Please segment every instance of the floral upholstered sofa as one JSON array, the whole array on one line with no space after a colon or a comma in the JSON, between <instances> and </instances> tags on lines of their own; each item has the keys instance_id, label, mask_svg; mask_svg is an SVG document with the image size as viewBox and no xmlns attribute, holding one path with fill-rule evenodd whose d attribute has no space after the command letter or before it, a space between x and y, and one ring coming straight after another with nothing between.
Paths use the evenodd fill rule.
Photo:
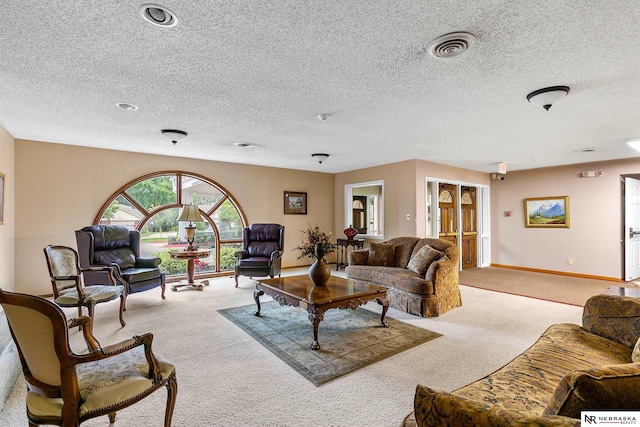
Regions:
<instances>
[{"instance_id":1,"label":"floral upholstered sofa","mask_svg":"<svg viewBox=\"0 0 640 427\"><path fill-rule=\"evenodd\" d=\"M369 248L362 250L354 250L348 254L349 264L345 270L347 277L358 282L366 282L387 287L387 297L390 306L403 311L425 317L435 317L445 312L462 305L458 279L459 252L456 245L448 241L434 238L398 237L383 243L371 243Z\"/></svg>"},{"instance_id":2,"label":"floral upholstered sofa","mask_svg":"<svg viewBox=\"0 0 640 427\"><path fill-rule=\"evenodd\" d=\"M581 410L639 410L640 403L640 299L614 295L603 295L592 296L585 305L582 318L582 327L574 324L556 324L547 329L534 345L499 370L473 383L449 393L421 385L417 386L414 401L414 412L404 419L403 427L453 426L577 426L581 424Z\"/></svg>"}]
</instances>

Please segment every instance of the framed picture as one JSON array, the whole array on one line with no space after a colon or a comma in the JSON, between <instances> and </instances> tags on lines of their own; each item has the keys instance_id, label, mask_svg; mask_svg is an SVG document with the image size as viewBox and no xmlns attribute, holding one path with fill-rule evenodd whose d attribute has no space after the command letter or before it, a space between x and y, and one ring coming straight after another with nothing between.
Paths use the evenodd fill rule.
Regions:
<instances>
[{"instance_id":1,"label":"framed picture","mask_svg":"<svg viewBox=\"0 0 640 427\"><path fill-rule=\"evenodd\" d=\"M307 214L307 193L303 192L284 191L284 214Z\"/></svg>"},{"instance_id":2,"label":"framed picture","mask_svg":"<svg viewBox=\"0 0 640 427\"><path fill-rule=\"evenodd\" d=\"M570 228L570 223L569 196L555 196L553 197L548 197L530 198L524 199L525 209L525 227L531 227L562 228Z\"/></svg>"},{"instance_id":3,"label":"framed picture","mask_svg":"<svg viewBox=\"0 0 640 427\"><path fill-rule=\"evenodd\" d=\"M4 220L4 189L5 175L1 173L0 174L0 225L3 224Z\"/></svg>"}]
</instances>

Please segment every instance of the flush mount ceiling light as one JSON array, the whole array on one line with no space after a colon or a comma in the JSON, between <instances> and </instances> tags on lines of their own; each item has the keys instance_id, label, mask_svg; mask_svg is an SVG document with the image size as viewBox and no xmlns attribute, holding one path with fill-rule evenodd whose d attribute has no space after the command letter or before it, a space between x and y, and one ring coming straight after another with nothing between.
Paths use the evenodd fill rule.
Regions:
<instances>
[{"instance_id":1,"label":"flush mount ceiling light","mask_svg":"<svg viewBox=\"0 0 640 427\"><path fill-rule=\"evenodd\" d=\"M160 132L172 141L174 145L176 144L178 140L180 140L184 138L188 135L188 133L180 130L168 129L164 129Z\"/></svg>"},{"instance_id":2,"label":"flush mount ceiling light","mask_svg":"<svg viewBox=\"0 0 640 427\"><path fill-rule=\"evenodd\" d=\"M178 22L176 15L168 9L166 7L154 4L144 4L139 9L141 16L147 21L155 25L163 27L171 27L175 26Z\"/></svg>"},{"instance_id":3,"label":"flush mount ceiling light","mask_svg":"<svg viewBox=\"0 0 640 427\"><path fill-rule=\"evenodd\" d=\"M236 146L240 148L252 148L254 145L250 143L237 142L239 143L235 143L235 147Z\"/></svg>"},{"instance_id":4,"label":"flush mount ceiling light","mask_svg":"<svg viewBox=\"0 0 640 427\"><path fill-rule=\"evenodd\" d=\"M138 107L132 104L124 103L117 103L116 105L121 108L127 110L137 110L138 108Z\"/></svg>"},{"instance_id":5,"label":"flush mount ceiling light","mask_svg":"<svg viewBox=\"0 0 640 427\"><path fill-rule=\"evenodd\" d=\"M534 91L527 95L527 100L531 103L542 107L548 111L554 103L560 100L566 96L569 92L570 88L567 86L553 86Z\"/></svg>"},{"instance_id":6,"label":"flush mount ceiling light","mask_svg":"<svg viewBox=\"0 0 640 427\"><path fill-rule=\"evenodd\" d=\"M320 153L315 153L313 154L312 155L312 159L313 158L319 162L321 165L329 156L328 154Z\"/></svg>"},{"instance_id":7,"label":"flush mount ceiling light","mask_svg":"<svg viewBox=\"0 0 640 427\"><path fill-rule=\"evenodd\" d=\"M446 34L437 38L430 43L427 48L428 52L433 56L439 58L450 58L463 54L475 41L475 37L473 34L465 32L456 32L452 33Z\"/></svg>"}]
</instances>

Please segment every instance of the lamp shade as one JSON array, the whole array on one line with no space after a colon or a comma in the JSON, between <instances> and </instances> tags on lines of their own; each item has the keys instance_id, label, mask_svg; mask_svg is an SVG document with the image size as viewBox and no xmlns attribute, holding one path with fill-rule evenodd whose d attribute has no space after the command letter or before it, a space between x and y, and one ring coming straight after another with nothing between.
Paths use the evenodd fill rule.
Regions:
<instances>
[{"instance_id":1,"label":"lamp shade","mask_svg":"<svg viewBox=\"0 0 640 427\"><path fill-rule=\"evenodd\" d=\"M178 221L201 222L205 222L201 216L197 205L189 205L185 205L179 218L178 217Z\"/></svg>"},{"instance_id":2,"label":"lamp shade","mask_svg":"<svg viewBox=\"0 0 640 427\"><path fill-rule=\"evenodd\" d=\"M567 86L554 86L537 90L527 95L527 100L531 103L542 107L546 110L549 110L553 104L566 96L569 92L570 88Z\"/></svg>"}]
</instances>

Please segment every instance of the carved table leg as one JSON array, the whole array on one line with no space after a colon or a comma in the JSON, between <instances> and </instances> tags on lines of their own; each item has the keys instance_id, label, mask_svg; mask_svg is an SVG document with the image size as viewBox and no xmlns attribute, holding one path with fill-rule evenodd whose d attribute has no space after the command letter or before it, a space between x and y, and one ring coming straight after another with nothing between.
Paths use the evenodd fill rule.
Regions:
<instances>
[{"instance_id":1,"label":"carved table leg","mask_svg":"<svg viewBox=\"0 0 640 427\"><path fill-rule=\"evenodd\" d=\"M383 306L381 316L381 326L385 328L389 326L388 323L384 319L389 307L389 303L385 296L384 298L379 298L378 297L377 302Z\"/></svg>"},{"instance_id":2,"label":"carved table leg","mask_svg":"<svg viewBox=\"0 0 640 427\"><path fill-rule=\"evenodd\" d=\"M324 311L316 308L311 309L313 310L309 310L308 318L312 322L313 328L313 334L314 336L313 341L310 347L313 350L320 350L320 347L318 339L318 329L319 323L323 320L324 316Z\"/></svg>"},{"instance_id":3,"label":"carved table leg","mask_svg":"<svg viewBox=\"0 0 640 427\"><path fill-rule=\"evenodd\" d=\"M261 290L257 288L256 288L254 292L254 299L255 301L257 306L257 310L254 314L254 316L260 316L260 312L261 308L259 298L262 295L264 295L264 292Z\"/></svg>"}]
</instances>

